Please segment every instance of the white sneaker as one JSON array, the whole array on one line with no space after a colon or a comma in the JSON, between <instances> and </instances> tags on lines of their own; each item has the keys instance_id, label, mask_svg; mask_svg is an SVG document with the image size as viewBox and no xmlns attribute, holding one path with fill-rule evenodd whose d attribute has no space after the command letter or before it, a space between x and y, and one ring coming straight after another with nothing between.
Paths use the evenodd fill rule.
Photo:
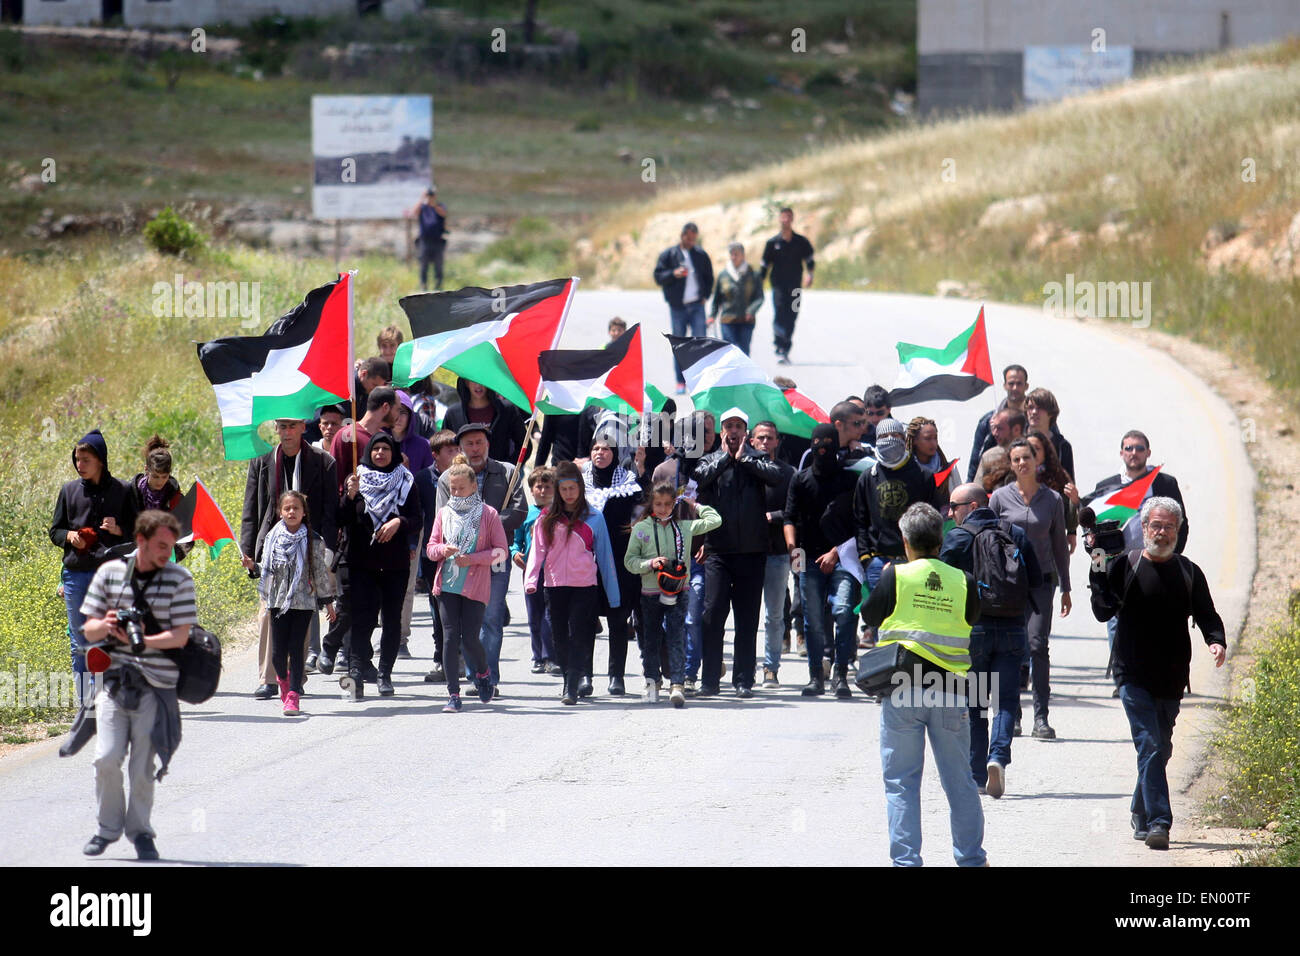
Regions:
<instances>
[{"instance_id":1,"label":"white sneaker","mask_svg":"<svg viewBox=\"0 0 1300 956\"><path fill-rule=\"evenodd\" d=\"M674 708L680 708L684 707L685 701L685 694L683 685L679 684L675 684L671 686L670 701Z\"/></svg>"},{"instance_id":2,"label":"white sneaker","mask_svg":"<svg viewBox=\"0 0 1300 956\"><path fill-rule=\"evenodd\" d=\"M646 680L645 685L644 702L650 704L657 704L659 701L659 685L656 681Z\"/></svg>"},{"instance_id":3,"label":"white sneaker","mask_svg":"<svg viewBox=\"0 0 1300 956\"><path fill-rule=\"evenodd\" d=\"M1005 786L1005 771L1001 764L994 760L990 760L987 765L988 778L986 786L986 791L989 796L995 799L999 798L1003 795Z\"/></svg>"}]
</instances>

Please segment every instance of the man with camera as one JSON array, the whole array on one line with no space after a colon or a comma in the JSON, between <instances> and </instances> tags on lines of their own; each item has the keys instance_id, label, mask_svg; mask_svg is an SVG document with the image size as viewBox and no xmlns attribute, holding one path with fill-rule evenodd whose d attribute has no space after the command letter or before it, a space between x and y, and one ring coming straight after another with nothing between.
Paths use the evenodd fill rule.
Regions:
<instances>
[{"instance_id":1,"label":"man with camera","mask_svg":"<svg viewBox=\"0 0 1300 956\"><path fill-rule=\"evenodd\" d=\"M722 413L723 446L703 459L695 470L700 503L712 506L721 515L722 525L705 539L705 592L702 637L702 671L698 697L716 696L720 686L725 623L730 609L734 615L733 682L738 698L751 698L755 673L756 637L769 542L767 526L766 489L781 482L782 473L773 461L747 443L748 415L736 406Z\"/></svg>"},{"instance_id":2,"label":"man with camera","mask_svg":"<svg viewBox=\"0 0 1300 956\"><path fill-rule=\"evenodd\" d=\"M1198 566L1175 551L1184 523L1182 506L1169 496L1148 498L1138 515L1144 547L1106 558L1090 572L1091 605L1097 621L1117 620L1112 662L1114 678L1129 721L1137 754L1138 778L1131 804L1133 834L1151 849L1168 849L1172 817L1166 767L1172 753L1173 733L1184 688L1188 683L1192 648L1186 619L1190 616L1201 631L1218 668L1226 658L1226 639L1222 620L1216 610L1204 574Z\"/></svg>"},{"instance_id":3,"label":"man with camera","mask_svg":"<svg viewBox=\"0 0 1300 956\"><path fill-rule=\"evenodd\" d=\"M188 571L170 559L180 531L178 520L169 513L149 509L138 516L134 525L136 549L133 559L111 561L98 567L82 606L86 640L95 643L108 640L109 663L95 701L97 740L95 762L98 829L82 850L88 856L98 856L125 832L140 860L158 860L150 818L155 780L163 777L182 735L177 694L178 665L166 651L184 646L197 619L193 581ZM129 750L129 803L124 799L122 764ZM160 757L161 765L155 776L154 755Z\"/></svg>"}]
</instances>

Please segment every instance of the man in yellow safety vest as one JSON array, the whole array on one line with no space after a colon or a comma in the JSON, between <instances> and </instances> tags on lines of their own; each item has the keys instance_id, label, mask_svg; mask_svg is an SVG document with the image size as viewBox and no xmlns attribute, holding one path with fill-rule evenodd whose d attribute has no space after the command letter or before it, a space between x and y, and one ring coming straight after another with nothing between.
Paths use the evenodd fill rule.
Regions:
<instances>
[{"instance_id":1,"label":"man in yellow safety vest","mask_svg":"<svg viewBox=\"0 0 1300 956\"><path fill-rule=\"evenodd\" d=\"M984 866L988 863L982 846L984 821L978 790L969 765L970 727L964 675L970 667L969 631L981 612L978 593L971 575L937 560L943 537L943 518L931 505L916 502L898 520L908 563L887 565L861 612L866 625L879 627L879 646L898 643L907 648L906 668L894 676L894 690L882 699L880 731L881 762L886 794L891 857L895 866L922 866L920 791L927 731L949 807L954 855L959 866Z\"/></svg>"}]
</instances>

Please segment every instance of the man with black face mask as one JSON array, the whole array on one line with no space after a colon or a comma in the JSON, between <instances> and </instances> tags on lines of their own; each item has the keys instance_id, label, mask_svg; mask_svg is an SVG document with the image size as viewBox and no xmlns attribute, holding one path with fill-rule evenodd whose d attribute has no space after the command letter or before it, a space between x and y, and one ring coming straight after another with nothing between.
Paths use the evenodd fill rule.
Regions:
<instances>
[{"instance_id":1,"label":"man with black face mask","mask_svg":"<svg viewBox=\"0 0 1300 956\"><path fill-rule=\"evenodd\" d=\"M938 508L939 501L933 473L918 463L907 450L904 425L895 419L887 417L876 425L876 464L858 478L853 497L853 515L856 528L856 544L869 589L874 589L885 566L890 563L903 563L905 559L899 519L910 505L922 502Z\"/></svg>"},{"instance_id":2,"label":"man with black face mask","mask_svg":"<svg viewBox=\"0 0 1300 956\"><path fill-rule=\"evenodd\" d=\"M839 455L840 441L835 424L819 424L813 430L810 453L811 466L799 471L791 481L786 503L784 533L794 568L798 568L810 678L802 693L808 697L825 693L822 659L833 621L836 662L832 686L837 698L851 697L846 667L854 654L856 623L854 612L859 590L856 578L840 565L836 546L854 536L851 507L857 474L843 466Z\"/></svg>"}]
</instances>

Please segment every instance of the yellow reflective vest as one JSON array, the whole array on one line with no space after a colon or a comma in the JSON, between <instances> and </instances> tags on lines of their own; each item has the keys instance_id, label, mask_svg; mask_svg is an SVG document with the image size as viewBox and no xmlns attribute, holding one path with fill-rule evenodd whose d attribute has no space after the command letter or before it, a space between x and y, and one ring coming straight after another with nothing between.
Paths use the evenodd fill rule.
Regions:
<instances>
[{"instance_id":1,"label":"yellow reflective vest","mask_svg":"<svg viewBox=\"0 0 1300 956\"><path fill-rule=\"evenodd\" d=\"M878 644L900 643L916 654L946 670L964 675L970 668L970 627L965 618L967 589L965 573L934 558L920 558L905 564L895 564L895 608L880 626Z\"/></svg>"}]
</instances>

